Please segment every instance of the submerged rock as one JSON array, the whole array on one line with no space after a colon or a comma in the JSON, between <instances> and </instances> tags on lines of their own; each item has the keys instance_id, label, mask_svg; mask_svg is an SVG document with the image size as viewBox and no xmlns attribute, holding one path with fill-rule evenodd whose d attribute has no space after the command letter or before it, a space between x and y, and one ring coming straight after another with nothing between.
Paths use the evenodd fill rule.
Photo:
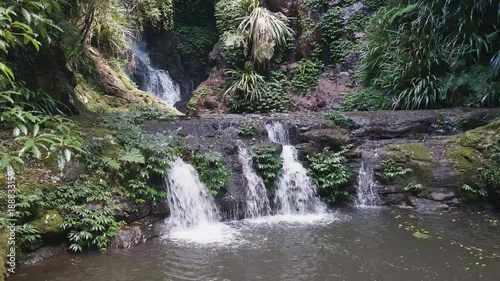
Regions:
<instances>
[{"instance_id":1,"label":"submerged rock","mask_svg":"<svg viewBox=\"0 0 500 281\"><path fill-rule=\"evenodd\" d=\"M444 210L449 209L449 206L445 204L427 199L419 198L410 196L408 199L409 203L419 211L433 211Z\"/></svg>"}]
</instances>

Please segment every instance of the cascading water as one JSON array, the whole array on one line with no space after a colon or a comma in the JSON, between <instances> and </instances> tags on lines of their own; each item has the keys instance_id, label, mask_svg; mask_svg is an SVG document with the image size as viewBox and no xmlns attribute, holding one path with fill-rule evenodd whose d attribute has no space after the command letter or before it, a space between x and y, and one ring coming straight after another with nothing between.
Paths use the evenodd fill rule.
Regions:
<instances>
[{"instance_id":1,"label":"cascading water","mask_svg":"<svg viewBox=\"0 0 500 281\"><path fill-rule=\"evenodd\" d=\"M155 96L159 98L168 104L173 105L177 102L181 100L181 96L179 87L170 77L168 72L164 70L154 68L150 65L149 60L147 53L142 50L138 45L134 49L134 53L142 65L147 67L141 71L147 71L147 73L143 73L142 81L144 90Z\"/></svg>"},{"instance_id":2,"label":"cascading water","mask_svg":"<svg viewBox=\"0 0 500 281\"><path fill-rule=\"evenodd\" d=\"M174 240L178 240L188 242L194 242L199 244L214 243L230 243L235 233L233 229L226 225L219 222L219 212L212 197L209 195L208 188L200 181L199 176L194 167L186 163L180 158L171 164L171 168L167 175L165 182L167 193L167 198L171 213L167 223L169 233L168 237Z\"/></svg>"},{"instance_id":3,"label":"cascading water","mask_svg":"<svg viewBox=\"0 0 500 281\"><path fill-rule=\"evenodd\" d=\"M374 174L372 166L369 161L367 161L368 158L365 152L362 157L362 161L358 176L357 193L356 206L362 207L379 206L381 201L379 196L375 189L375 185L373 181Z\"/></svg>"},{"instance_id":4,"label":"cascading water","mask_svg":"<svg viewBox=\"0 0 500 281\"><path fill-rule=\"evenodd\" d=\"M269 139L273 142L283 145L282 157L284 164L279 176L277 183L277 188L275 200L277 208L277 213L283 215L300 215L318 213L322 213L326 211L326 207L316 195L315 187L307 175L307 171L298 160L297 154L297 150L290 144L288 131L283 124L276 122L265 126L268 132Z\"/></svg>"},{"instance_id":5,"label":"cascading water","mask_svg":"<svg viewBox=\"0 0 500 281\"><path fill-rule=\"evenodd\" d=\"M247 181L246 198L246 203L245 218L256 218L262 216L270 215L271 210L270 207L270 203L267 195L267 191L262 178L257 175L252 166L252 161L247 149L242 145L240 143L238 157L239 161L242 165L244 175Z\"/></svg>"},{"instance_id":6,"label":"cascading water","mask_svg":"<svg viewBox=\"0 0 500 281\"><path fill-rule=\"evenodd\" d=\"M200 225L213 223L219 221L218 211L213 199L209 194L206 186L201 182L197 173L193 166L189 165L180 158L173 162L166 178L167 196L171 213L168 224L172 230L186 230Z\"/></svg>"}]
</instances>

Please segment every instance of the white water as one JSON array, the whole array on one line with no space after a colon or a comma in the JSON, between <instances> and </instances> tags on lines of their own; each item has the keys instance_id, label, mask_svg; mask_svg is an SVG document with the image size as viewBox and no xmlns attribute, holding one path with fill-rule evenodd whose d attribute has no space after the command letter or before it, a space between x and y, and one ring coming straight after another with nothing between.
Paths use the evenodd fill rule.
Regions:
<instances>
[{"instance_id":1,"label":"white water","mask_svg":"<svg viewBox=\"0 0 500 281\"><path fill-rule=\"evenodd\" d=\"M239 161L242 165L244 175L247 181L246 198L246 203L245 218L255 218L270 215L271 210L266 188L262 179L262 178L257 175L252 166L252 161L247 149L243 145L239 145L239 152L238 157Z\"/></svg>"},{"instance_id":2,"label":"white water","mask_svg":"<svg viewBox=\"0 0 500 281\"><path fill-rule=\"evenodd\" d=\"M297 154L297 150L290 144L288 131L283 124L275 122L266 126L270 140L283 145L282 157L284 164L277 181L277 187L275 201L278 215L302 215L326 212L326 207L316 195L316 187L312 184L311 179L307 176L307 171L298 160Z\"/></svg>"},{"instance_id":3,"label":"white water","mask_svg":"<svg viewBox=\"0 0 500 281\"><path fill-rule=\"evenodd\" d=\"M146 91L155 96L159 98L168 104L173 105L177 102L181 100L181 96L179 87L170 77L168 72L164 70L158 69L153 68L150 64L148 55L137 46L134 50L135 54L140 61L147 66L148 70L148 74L146 77Z\"/></svg>"},{"instance_id":4,"label":"white water","mask_svg":"<svg viewBox=\"0 0 500 281\"><path fill-rule=\"evenodd\" d=\"M229 227L219 222L218 210L212 197L209 195L208 188L200 181L199 176L194 167L184 162L182 159L178 158L171 166L166 178L165 183L167 190L167 198L171 214L168 220L167 224L170 239L201 243L222 242L228 242L232 236L233 232Z\"/></svg>"},{"instance_id":5,"label":"white water","mask_svg":"<svg viewBox=\"0 0 500 281\"><path fill-rule=\"evenodd\" d=\"M360 168L358 177L357 192L356 206L362 207L366 207L379 206L380 204L380 198L374 187L375 187L373 180L374 175L373 168L368 164L363 161Z\"/></svg>"}]
</instances>

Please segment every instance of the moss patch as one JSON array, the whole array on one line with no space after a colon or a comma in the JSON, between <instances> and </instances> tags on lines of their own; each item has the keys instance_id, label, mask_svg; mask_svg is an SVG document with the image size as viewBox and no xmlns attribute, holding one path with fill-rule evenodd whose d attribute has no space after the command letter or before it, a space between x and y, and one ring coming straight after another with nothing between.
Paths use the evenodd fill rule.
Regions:
<instances>
[{"instance_id":1,"label":"moss patch","mask_svg":"<svg viewBox=\"0 0 500 281\"><path fill-rule=\"evenodd\" d=\"M33 226L36 227L39 232L43 235L52 235L60 233L60 230L59 225L63 222L63 218L62 217L57 211L51 210L50 210L43 215L39 218L33 222Z\"/></svg>"},{"instance_id":2,"label":"moss patch","mask_svg":"<svg viewBox=\"0 0 500 281\"><path fill-rule=\"evenodd\" d=\"M8 253L8 232L4 230L3 232L0 232L0 281L1 281L5 280L6 268L5 266L7 261L6 257Z\"/></svg>"},{"instance_id":3,"label":"moss patch","mask_svg":"<svg viewBox=\"0 0 500 281\"><path fill-rule=\"evenodd\" d=\"M498 120L486 125L467 132L458 136L451 141L451 143L459 144L461 146L472 148L481 152L487 152L491 144L500 134L500 120Z\"/></svg>"},{"instance_id":4,"label":"moss patch","mask_svg":"<svg viewBox=\"0 0 500 281\"><path fill-rule=\"evenodd\" d=\"M403 176L399 176L394 179L385 178L386 182L393 182L403 188L411 184L420 184L423 188L419 193L420 196L424 196L427 192L427 188L432 187L434 182L432 171L436 164L432 159L429 149L423 144L417 143L419 144L408 144L390 145L384 148L384 154L382 157L383 160L393 159L399 167L412 169L412 172Z\"/></svg>"},{"instance_id":5,"label":"moss patch","mask_svg":"<svg viewBox=\"0 0 500 281\"><path fill-rule=\"evenodd\" d=\"M453 146L447 149L446 154L453 162L455 168L459 177L460 185L465 184L474 184L474 177L476 174L478 169L481 165L483 161L483 158L480 152L470 147Z\"/></svg>"}]
</instances>

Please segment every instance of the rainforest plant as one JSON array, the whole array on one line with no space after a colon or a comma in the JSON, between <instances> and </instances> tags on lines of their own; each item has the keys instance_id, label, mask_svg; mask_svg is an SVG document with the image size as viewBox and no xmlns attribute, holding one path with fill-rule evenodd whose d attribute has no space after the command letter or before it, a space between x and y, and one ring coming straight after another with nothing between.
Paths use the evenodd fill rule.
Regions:
<instances>
[{"instance_id":1,"label":"rainforest plant","mask_svg":"<svg viewBox=\"0 0 500 281\"><path fill-rule=\"evenodd\" d=\"M326 201L330 203L340 203L348 198L349 194L347 190L348 185L353 174L350 170L345 155L348 151L347 148L337 152L331 152L326 148L323 152L314 154L307 157L309 174L313 182L316 186L318 195Z\"/></svg>"},{"instance_id":2,"label":"rainforest plant","mask_svg":"<svg viewBox=\"0 0 500 281\"><path fill-rule=\"evenodd\" d=\"M210 195L215 197L219 195L222 190L227 188L229 182L230 174L227 165L223 160L221 155L217 153L196 153L193 158L193 163L196 169L200 176L200 180L207 185Z\"/></svg>"}]
</instances>

